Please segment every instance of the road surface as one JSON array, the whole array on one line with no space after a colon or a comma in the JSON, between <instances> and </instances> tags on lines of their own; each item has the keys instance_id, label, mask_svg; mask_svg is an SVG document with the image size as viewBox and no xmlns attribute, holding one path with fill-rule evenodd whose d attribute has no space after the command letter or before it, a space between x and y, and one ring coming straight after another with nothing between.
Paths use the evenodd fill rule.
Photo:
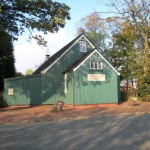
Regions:
<instances>
[{"instance_id":1,"label":"road surface","mask_svg":"<svg viewBox=\"0 0 150 150\"><path fill-rule=\"evenodd\" d=\"M58 122L48 121L35 123L31 123L10 125L0 125L0 150L150 150L150 114L144 114L142 115L135 115L125 116L96 118L81 120L60 121Z\"/></svg>"}]
</instances>

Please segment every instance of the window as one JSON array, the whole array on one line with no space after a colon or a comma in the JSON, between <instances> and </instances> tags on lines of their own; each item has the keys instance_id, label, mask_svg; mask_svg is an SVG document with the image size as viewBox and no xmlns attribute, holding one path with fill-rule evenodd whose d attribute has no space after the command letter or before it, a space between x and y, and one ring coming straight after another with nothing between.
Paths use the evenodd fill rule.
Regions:
<instances>
[{"instance_id":1,"label":"window","mask_svg":"<svg viewBox=\"0 0 150 150\"><path fill-rule=\"evenodd\" d=\"M67 74L64 74L64 92L66 95L67 91Z\"/></svg>"},{"instance_id":2,"label":"window","mask_svg":"<svg viewBox=\"0 0 150 150\"><path fill-rule=\"evenodd\" d=\"M80 41L79 48L80 52L86 52L86 41Z\"/></svg>"},{"instance_id":3,"label":"window","mask_svg":"<svg viewBox=\"0 0 150 150\"><path fill-rule=\"evenodd\" d=\"M102 70L103 69L103 65L102 62L94 61L95 62L90 62L90 69Z\"/></svg>"}]
</instances>

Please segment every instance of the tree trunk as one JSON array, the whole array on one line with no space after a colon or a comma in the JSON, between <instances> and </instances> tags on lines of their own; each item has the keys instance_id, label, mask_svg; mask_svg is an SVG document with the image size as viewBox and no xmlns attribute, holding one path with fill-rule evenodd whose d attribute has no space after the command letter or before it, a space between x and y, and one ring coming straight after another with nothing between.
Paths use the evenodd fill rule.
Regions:
<instances>
[{"instance_id":1,"label":"tree trunk","mask_svg":"<svg viewBox=\"0 0 150 150\"><path fill-rule=\"evenodd\" d=\"M126 97L127 95L126 99L128 100L128 92L129 82L127 78L126 92Z\"/></svg>"}]
</instances>

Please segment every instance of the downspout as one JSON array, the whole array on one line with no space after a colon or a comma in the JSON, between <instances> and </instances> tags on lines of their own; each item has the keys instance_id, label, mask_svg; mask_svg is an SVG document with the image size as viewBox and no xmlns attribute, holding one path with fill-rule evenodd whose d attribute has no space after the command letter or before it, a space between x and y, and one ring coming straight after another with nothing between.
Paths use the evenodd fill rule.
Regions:
<instances>
[{"instance_id":1,"label":"downspout","mask_svg":"<svg viewBox=\"0 0 150 150\"><path fill-rule=\"evenodd\" d=\"M121 92L120 89L120 75L117 75L117 79L118 81L117 82L118 86L117 84L118 88L118 104L121 99L120 92Z\"/></svg>"},{"instance_id":2,"label":"downspout","mask_svg":"<svg viewBox=\"0 0 150 150\"><path fill-rule=\"evenodd\" d=\"M72 74L72 106L74 110L74 71Z\"/></svg>"}]
</instances>

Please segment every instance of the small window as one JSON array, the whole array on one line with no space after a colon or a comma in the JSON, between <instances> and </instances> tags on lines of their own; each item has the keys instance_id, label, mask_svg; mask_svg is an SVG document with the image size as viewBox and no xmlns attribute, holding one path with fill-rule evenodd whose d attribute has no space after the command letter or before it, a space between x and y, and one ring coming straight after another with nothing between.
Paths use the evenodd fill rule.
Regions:
<instances>
[{"instance_id":1,"label":"small window","mask_svg":"<svg viewBox=\"0 0 150 150\"><path fill-rule=\"evenodd\" d=\"M79 48L80 52L86 52L86 41L80 41Z\"/></svg>"},{"instance_id":2,"label":"small window","mask_svg":"<svg viewBox=\"0 0 150 150\"><path fill-rule=\"evenodd\" d=\"M95 62L90 62L90 69L94 69L101 70L103 69L103 63L102 62L94 61Z\"/></svg>"}]
</instances>

